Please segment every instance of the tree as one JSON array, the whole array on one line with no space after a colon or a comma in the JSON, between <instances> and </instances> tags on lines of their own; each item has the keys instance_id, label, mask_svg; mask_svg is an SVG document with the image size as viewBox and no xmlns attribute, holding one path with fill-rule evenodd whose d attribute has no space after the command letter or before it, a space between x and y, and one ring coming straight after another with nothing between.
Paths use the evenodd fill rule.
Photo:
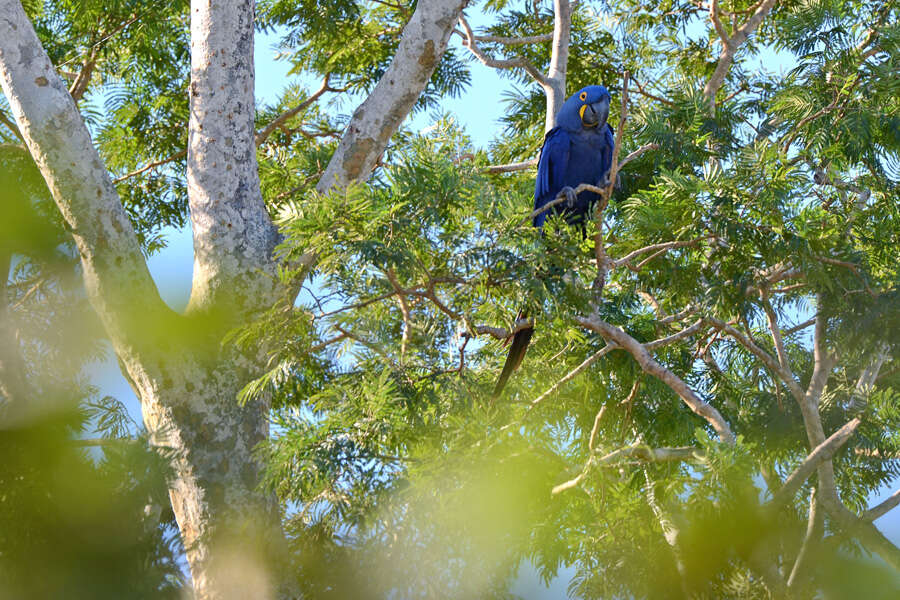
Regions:
<instances>
[{"instance_id":1,"label":"tree","mask_svg":"<svg viewBox=\"0 0 900 600\"><path fill-rule=\"evenodd\" d=\"M95 67L101 42L90 43L88 56L69 90L43 47L21 4L15 0L2 3L4 42L0 51L3 87L21 137L36 162L78 248L87 293L142 404L145 424L155 443L176 451L169 493L186 549L197 597L220 597L234 592L229 553L247 569L264 572L264 553L254 554L256 543L226 539L253 524L258 531L258 543L278 546L278 512L273 498L256 490L258 467L250 452L268 433L268 402L262 398L240 406L234 401L237 393L261 365L258 354L241 354L220 345L224 333L251 315L296 294L296 283L277 277L279 264L273 253L278 237L261 195L255 150L253 48L254 2L193 3L190 9L191 66L187 156L187 197L194 234L195 259L194 280L190 303L184 315L174 314L159 297L142 256L140 240L74 100L82 96ZM357 114L330 165L325 186L342 185L367 175L390 138L428 83L444 49L463 2L421 2L406 24L395 57ZM118 7L128 17L116 26L122 29L141 16L137 5ZM102 41L112 35L102 22L91 34ZM377 118L363 118L366 107L379 111ZM184 17L184 6L173 10L175 18ZM85 17L75 6L70 12Z\"/></svg>"},{"instance_id":2,"label":"tree","mask_svg":"<svg viewBox=\"0 0 900 600\"><path fill-rule=\"evenodd\" d=\"M476 34L461 2L263 1L255 15L258 26L279 28L296 69L324 79L317 92L288 89L280 106L254 108L252 67L253 3L190 4L190 74L185 67L185 6L140 10L123 1L98 27L94 8L28 6L35 29L17 1L1 1L0 59L3 89L21 134L77 246L88 296L138 396L152 443L174 450L170 494L199 598L258 592L272 576L285 595L301 590L311 597L361 595L504 596L508 574L527 556L550 578L562 563L577 565L572 590L581 596L811 596L867 579L882 594L892 585L889 572L847 557L860 546L900 570L900 551L871 524L900 502L897 494L876 507L864 505L872 491L898 475L896 371L888 370L897 329L897 162L900 143L896 77L898 7L892 2L689 2L596 4L567 1L483 4L494 23ZM585 235L553 220L541 236L528 225L533 160L560 101L582 85L601 82L613 89L621 190L606 189ZM477 149L449 120L425 136L398 130L411 109L432 107L467 84L466 67L447 43L456 34L471 57L528 87L510 96L506 133L489 150ZM163 224L185 218L185 198L194 232L194 284L186 313L175 315L159 298L144 262ZM536 323L534 345L503 399L491 405L487 396L503 358L496 343L524 324L511 321L523 303ZM118 69L129 92L99 124L99 155L82 120L93 81ZM75 53L50 39L55 26L88 33L81 69L67 90L55 67ZM333 117L318 103L348 94L366 98L347 121ZM143 36L115 37L148 13L165 61ZM756 67L775 50L797 64L784 75ZM186 158L186 182L165 168ZM177 99L186 84L189 108ZM270 414L279 432L269 440Z\"/></svg>"}]
</instances>

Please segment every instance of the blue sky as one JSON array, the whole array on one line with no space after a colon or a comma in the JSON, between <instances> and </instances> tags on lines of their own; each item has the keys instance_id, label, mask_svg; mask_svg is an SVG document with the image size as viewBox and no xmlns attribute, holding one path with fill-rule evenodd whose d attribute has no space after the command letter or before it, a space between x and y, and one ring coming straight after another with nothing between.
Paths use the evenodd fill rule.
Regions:
<instances>
[{"instance_id":1,"label":"blue sky","mask_svg":"<svg viewBox=\"0 0 900 600\"><path fill-rule=\"evenodd\" d=\"M501 78L492 70L478 63L471 63L472 84L462 97L445 101L443 107L459 121L478 147L485 147L502 128L498 121L503 111L502 94L510 85L509 81ZM192 268L192 245L190 229L167 231L168 247L150 258L149 267L164 300L177 310L183 309L189 296ZM256 94L258 102L274 102L288 82L289 63L275 60L278 36L271 34L257 36L255 57L256 67ZM107 360L93 365L90 370L92 380L100 389L102 395L112 395L125 403L134 418L140 423L140 408L137 400L122 376L110 349ZM533 570L523 568L513 590L529 598L564 598L568 577L557 577L548 589L544 587ZM900 543L900 508L875 524L896 543ZM432 124L431 114L422 113L415 116L409 124L415 131ZM761 58L760 65L767 64L781 70L787 66L773 53ZM887 487L871 502L876 503L891 494L893 487ZM459 38L454 36L450 44L460 48ZM352 106L343 109L352 112Z\"/></svg>"}]
</instances>

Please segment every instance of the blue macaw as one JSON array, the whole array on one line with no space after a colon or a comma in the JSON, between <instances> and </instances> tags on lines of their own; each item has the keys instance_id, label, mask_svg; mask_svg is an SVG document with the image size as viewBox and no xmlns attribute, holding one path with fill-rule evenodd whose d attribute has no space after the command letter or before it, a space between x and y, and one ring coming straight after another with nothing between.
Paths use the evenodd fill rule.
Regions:
<instances>
[{"instance_id":1,"label":"blue macaw","mask_svg":"<svg viewBox=\"0 0 900 600\"><path fill-rule=\"evenodd\" d=\"M556 118L556 126L546 133L540 155L534 193L534 209L538 210L563 193L567 200L534 217L533 225L541 229L551 211L563 216L569 224L583 224L592 206L599 198L596 193L585 191L576 196L574 189L583 183L606 187L611 166L614 143L614 135L608 120L611 97L605 86L593 85L581 89L565 101ZM533 333L533 326L519 331L513 336L509 354L493 393L494 398L499 396L509 377L522 361ZM520 313L519 318L525 318L526 314Z\"/></svg>"}]
</instances>

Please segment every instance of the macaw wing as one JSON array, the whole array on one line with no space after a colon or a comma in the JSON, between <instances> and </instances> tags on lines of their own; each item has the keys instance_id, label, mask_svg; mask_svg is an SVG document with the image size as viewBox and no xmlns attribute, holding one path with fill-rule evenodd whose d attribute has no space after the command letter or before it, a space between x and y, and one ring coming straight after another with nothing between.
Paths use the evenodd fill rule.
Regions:
<instances>
[{"instance_id":1,"label":"macaw wing","mask_svg":"<svg viewBox=\"0 0 900 600\"><path fill-rule=\"evenodd\" d=\"M564 180L569 158L571 144L569 135L559 127L550 130L546 135L540 154L537 176L535 181L534 206L535 210L539 209L552 199L564 186ZM533 225L541 228L548 215L546 211L533 218Z\"/></svg>"},{"instance_id":2,"label":"macaw wing","mask_svg":"<svg viewBox=\"0 0 900 600\"><path fill-rule=\"evenodd\" d=\"M612 164L612 153L614 149L615 139L614 132L611 126L607 123L605 128L604 135L606 143L606 146L602 154L602 173L605 178L608 174Z\"/></svg>"}]
</instances>

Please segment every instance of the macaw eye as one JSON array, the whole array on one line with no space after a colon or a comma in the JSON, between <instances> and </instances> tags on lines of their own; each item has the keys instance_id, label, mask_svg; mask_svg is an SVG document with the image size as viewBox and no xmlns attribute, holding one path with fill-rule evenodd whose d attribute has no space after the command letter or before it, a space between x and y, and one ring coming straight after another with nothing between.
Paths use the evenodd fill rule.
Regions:
<instances>
[{"instance_id":1,"label":"macaw eye","mask_svg":"<svg viewBox=\"0 0 900 600\"><path fill-rule=\"evenodd\" d=\"M579 96L580 100L585 101L587 97L587 93L586 91L582 91Z\"/></svg>"}]
</instances>

